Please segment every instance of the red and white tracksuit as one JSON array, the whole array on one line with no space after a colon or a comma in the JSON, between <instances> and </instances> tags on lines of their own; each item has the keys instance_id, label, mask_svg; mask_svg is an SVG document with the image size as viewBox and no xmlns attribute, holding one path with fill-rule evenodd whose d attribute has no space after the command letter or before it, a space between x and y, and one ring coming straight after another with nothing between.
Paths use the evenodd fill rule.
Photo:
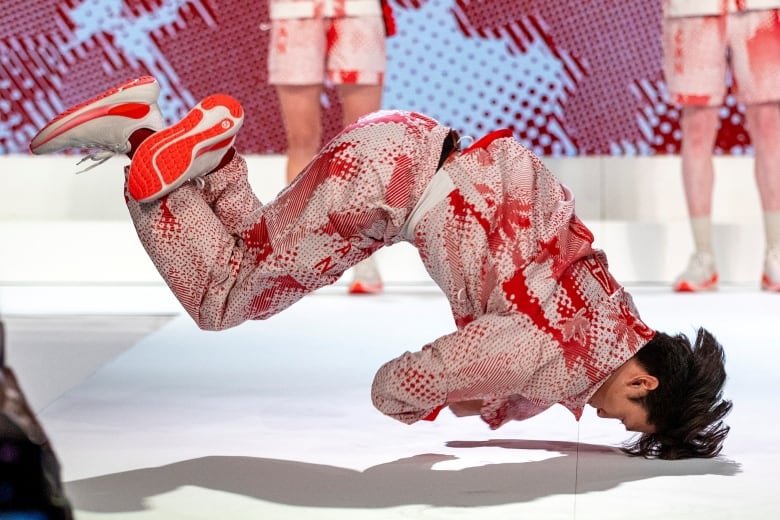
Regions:
<instances>
[{"instance_id":1,"label":"red and white tracksuit","mask_svg":"<svg viewBox=\"0 0 780 520\"><path fill-rule=\"evenodd\" d=\"M244 160L238 156L224 168L205 177L205 189L188 183L158 201L142 205L128 197L128 206L140 238L156 267L187 311L203 329L220 329L273 316L313 290L336 281L344 271L378 249L404 240L415 244L430 275L449 299L457 330L412 353L408 352L384 365L375 376L371 397L379 410L406 423L432 417L446 403L483 399L482 417L494 429L508 420L526 418L556 403L565 404L578 418L584 405L605 379L648 341L655 333L642 322L629 296L609 273L604 253L591 248L592 234L574 214L574 198L532 153L503 131L493 132L464 151L454 153L436 173L443 142L450 129L423 115L387 110L363 117L334 138L298 177L272 201L263 207L249 188Z\"/></svg>"}]
</instances>

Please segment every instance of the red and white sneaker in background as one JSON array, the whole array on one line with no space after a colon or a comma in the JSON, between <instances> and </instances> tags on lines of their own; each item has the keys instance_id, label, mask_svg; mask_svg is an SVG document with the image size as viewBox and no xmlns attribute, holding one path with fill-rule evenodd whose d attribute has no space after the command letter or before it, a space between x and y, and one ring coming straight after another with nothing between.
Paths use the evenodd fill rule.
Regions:
<instances>
[{"instance_id":1,"label":"red and white sneaker in background","mask_svg":"<svg viewBox=\"0 0 780 520\"><path fill-rule=\"evenodd\" d=\"M187 181L200 177L214 170L235 142L235 136L243 122L244 112L240 103L231 96L224 94L214 94L204 99L197 105L178 123L154 134L142 142L133 157L127 182L128 190L131 196L141 203L158 199Z\"/></svg>"},{"instance_id":2,"label":"red and white sneaker in background","mask_svg":"<svg viewBox=\"0 0 780 520\"><path fill-rule=\"evenodd\" d=\"M383 288L383 283L376 263L373 259L373 257L369 257L353 267L353 279L350 284L347 292L354 295L365 294L377 294L382 292Z\"/></svg>"},{"instance_id":3,"label":"red and white sneaker in background","mask_svg":"<svg viewBox=\"0 0 780 520\"><path fill-rule=\"evenodd\" d=\"M676 292L693 292L714 291L718 289L718 276L713 255L706 252L696 252L691 257L685 270L675 281L672 289Z\"/></svg>"},{"instance_id":4,"label":"red and white sneaker in background","mask_svg":"<svg viewBox=\"0 0 780 520\"><path fill-rule=\"evenodd\" d=\"M112 156L129 152L131 148L129 138L136 130L144 128L154 131L162 129L164 124L157 102L161 88L156 79L150 76L143 76L120 85L73 107L56 116L35 135L30 144L31 152L39 155L69 149L97 149L98 151L87 156L78 163L89 159L95 161L87 170L104 162Z\"/></svg>"},{"instance_id":5,"label":"red and white sneaker in background","mask_svg":"<svg viewBox=\"0 0 780 520\"><path fill-rule=\"evenodd\" d=\"M773 292L780 292L780 248L775 247L769 250L766 255L764 265L764 269L761 286L762 290Z\"/></svg>"}]
</instances>

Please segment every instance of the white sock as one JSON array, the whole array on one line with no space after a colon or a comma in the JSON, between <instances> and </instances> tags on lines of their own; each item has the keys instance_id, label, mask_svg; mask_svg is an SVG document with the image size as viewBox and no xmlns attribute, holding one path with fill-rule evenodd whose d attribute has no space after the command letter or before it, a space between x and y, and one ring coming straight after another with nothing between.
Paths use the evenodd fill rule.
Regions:
<instances>
[{"instance_id":1,"label":"white sock","mask_svg":"<svg viewBox=\"0 0 780 520\"><path fill-rule=\"evenodd\" d=\"M766 237L767 250L774 249L780 249L780 211L774 211L770 212L764 212L765 235Z\"/></svg>"},{"instance_id":2,"label":"white sock","mask_svg":"<svg viewBox=\"0 0 780 520\"><path fill-rule=\"evenodd\" d=\"M708 253L712 254L712 228L711 217L707 216L705 217L699 217L691 218L691 227L693 236L695 251L698 253Z\"/></svg>"}]
</instances>

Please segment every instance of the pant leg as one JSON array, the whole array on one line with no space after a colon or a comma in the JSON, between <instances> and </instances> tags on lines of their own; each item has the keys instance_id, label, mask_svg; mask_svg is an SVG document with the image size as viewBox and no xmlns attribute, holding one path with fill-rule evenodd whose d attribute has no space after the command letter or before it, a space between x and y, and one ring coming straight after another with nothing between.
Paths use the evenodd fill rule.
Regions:
<instances>
[{"instance_id":1,"label":"pant leg","mask_svg":"<svg viewBox=\"0 0 780 520\"><path fill-rule=\"evenodd\" d=\"M246 178L246 163L238 156L222 170L207 176L204 190L188 183L158 201L141 204L128 196L128 207L141 242L166 283L199 326L211 330L229 328L249 319L265 319L283 310L308 293L338 280L343 272L382 247L403 240L400 231L435 169L448 128L420 115L398 112L382 112L363 118L348 127L328 144L297 178L265 207L254 196Z\"/></svg>"}]
</instances>

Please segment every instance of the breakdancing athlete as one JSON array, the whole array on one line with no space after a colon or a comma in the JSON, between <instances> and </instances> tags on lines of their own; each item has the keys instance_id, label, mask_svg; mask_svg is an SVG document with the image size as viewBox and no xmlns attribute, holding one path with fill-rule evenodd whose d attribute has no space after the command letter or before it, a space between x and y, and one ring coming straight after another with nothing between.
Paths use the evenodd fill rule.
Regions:
<instances>
[{"instance_id":1,"label":"breakdancing athlete","mask_svg":"<svg viewBox=\"0 0 780 520\"><path fill-rule=\"evenodd\" d=\"M174 126L164 129L157 102L159 87L153 77L143 77L118 86L61 114L44 127L31 142L31 150L38 155L69 148L99 150L88 157L101 161L114 153L125 153L132 159L126 170L126 202L139 238L164 280L199 327L210 330L226 329L252 319L267 319L316 289L336 281L347 270L382 247L405 241L415 245L429 274L446 295L454 317L455 330L414 352L408 352L380 367L373 382L371 399L381 412L406 423L433 418L445 406L459 416L478 414L492 428L536 415L555 404L563 404L579 419L586 403L596 408L598 417L620 419L628 430L642 434L623 448L630 454L668 459L717 456L729 429L722 421L733 405L721 397L726 376L723 349L709 332L700 328L692 344L685 335L657 332L642 321L630 296L609 272L605 253L592 247L593 235L575 214L573 196L530 151L513 139L510 131L495 131L460 151L457 132L422 114L402 111L382 111L365 116L339 133L273 201L263 206L248 185L246 163L233 146L244 112L238 101L222 93L207 97Z\"/></svg>"}]
</instances>

